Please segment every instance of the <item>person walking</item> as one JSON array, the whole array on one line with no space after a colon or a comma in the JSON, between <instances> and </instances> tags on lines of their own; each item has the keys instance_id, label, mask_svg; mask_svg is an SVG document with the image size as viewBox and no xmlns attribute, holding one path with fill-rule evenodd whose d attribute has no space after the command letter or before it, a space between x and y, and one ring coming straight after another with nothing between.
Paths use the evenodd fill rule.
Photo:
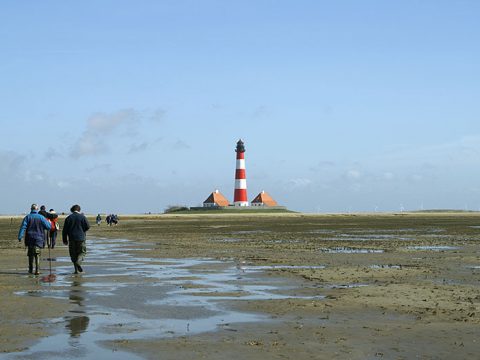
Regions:
<instances>
[{"instance_id":1,"label":"person walking","mask_svg":"<svg viewBox=\"0 0 480 360\"><path fill-rule=\"evenodd\" d=\"M55 247L56 243L56 239L58 234L59 226L58 220L58 216L55 211L53 210L55 209L49 209L49 214L53 215L57 215L54 219L48 219L51 224L51 231L50 229L49 234L48 242L47 244L49 248L53 249Z\"/></svg>"},{"instance_id":2,"label":"person walking","mask_svg":"<svg viewBox=\"0 0 480 360\"><path fill-rule=\"evenodd\" d=\"M18 240L20 243L25 234L25 246L27 247L28 265L28 271L31 275L33 272L33 264L35 261L35 275L39 275L40 271L40 261L41 250L45 245L45 230L51 230L51 223L43 216L39 214L39 208L37 204L31 204L31 213L24 217L18 233Z\"/></svg>"},{"instance_id":3,"label":"person walking","mask_svg":"<svg viewBox=\"0 0 480 360\"><path fill-rule=\"evenodd\" d=\"M81 209L79 205L74 205L70 208L71 213L65 220L62 232L63 243L69 246L69 251L70 257L75 269L75 274L79 273L83 273L83 269L81 265L86 255L86 233L90 227L88 220L81 212L80 214Z\"/></svg>"},{"instance_id":4,"label":"person walking","mask_svg":"<svg viewBox=\"0 0 480 360\"><path fill-rule=\"evenodd\" d=\"M99 227L100 226L102 219L101 215L99 213L96 218L96 223Z\"/></svg>"},{"instance_id":5,"label":"person walking","mask_svg":"<svg viewBox=\"0 0 480 360\"><path fill-rule=\"evenodd\" d=\"M52 231L56 230L54 222L58 221L58 216L55 212L54 210L53 213L51 208L49 212L46 211L46 207L47 206L43 205L40 208L39 214L40 214L46 218L51 223L52 227L49 231L45 232L45 241L48 248L52 248L55 244L54 242L52 247L51 239L52 241ZM56 232L55 234L55 239L56 237Z\"/></svg>"}]
</instances>

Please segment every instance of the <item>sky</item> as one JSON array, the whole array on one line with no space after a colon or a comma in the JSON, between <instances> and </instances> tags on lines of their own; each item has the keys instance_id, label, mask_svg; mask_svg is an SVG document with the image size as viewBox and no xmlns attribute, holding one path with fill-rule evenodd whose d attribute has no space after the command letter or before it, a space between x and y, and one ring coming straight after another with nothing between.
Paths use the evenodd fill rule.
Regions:
<instances>
[{"instance_id":1,"label":"sky","mask_svg":"<svg viewBox=\"0 0 480 360\"><path fill-rule=\"evenodd\" d=\"M64 212L78 202L86 213L158 213L173 205L199 206L216 188L232 202L235 170L235 145L239 138L245 141L248 196L251 201L263 189L288 209L305 212L361 212L436 209L480 210L480 30L478 1L416 0L336 0L249 0L235 1L213 0L139 0L65 1L5 0L0 5L0 214L25 213L33 202Z\"/></svg>"}]
</instances>

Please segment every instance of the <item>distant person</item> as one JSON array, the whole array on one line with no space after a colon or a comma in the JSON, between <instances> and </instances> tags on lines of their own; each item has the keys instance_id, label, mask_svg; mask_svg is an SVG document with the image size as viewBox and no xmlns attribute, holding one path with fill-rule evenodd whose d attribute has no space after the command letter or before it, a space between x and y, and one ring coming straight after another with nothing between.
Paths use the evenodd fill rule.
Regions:
<instances>
[{"instance_id":1,"label":"distant person","mask_svg":"<svg viewBox=\"0 0 480 360\"><path fill-rule=\"evenodd\" d=\"M46 211L46 206L44 205L43 204L40 208L39 214L43 215L46 218L50 220L52 220L58 218L58 214L56 214L56 212L51 213ZM51 210L53 210L52 208Z\"/></svg>"},{"instance_id":2,"label":"distant person","mask_svg":"<svg viewBox=\"0 0 480 360\"><path fill-rule=\"evenodd\" d=\"M81 265L86 255L86 232L89 230L90 226L86 217L80 213L81 209L79 205L74 205L70 208L71 213L65 220L62 232L63 243L69 246L69 251L70 257L75 269L75 274L79 273L83 273L83 269Z\"/></svg>"},{"instance_id":3,"label":"distant person","mask_svg":"<svg viewBox=\"0 0 480 360\"><path fill-rule=\"evenodd\" d=\"M46 211L46 206L44 205L43 204L40 208L39 214L43 216L48 220L51 222L58 220L58 216L55 212L51 213ZM50 232L52 231L49 231L45 232L45 240L44 245L45 247L45 243L47 244L49 248L51 247L50 236Z\"/></svg>"},{"instance_id":4,"label":"distant person","mask_svg":"<svg viewBox=\"0 0 480 360\"><path fill-rule=\"evenodd\" d=\"M49 232L49 235L47 243L48 247L52 249L54 248L56 244L56 240L59 228L58 218L58 214L56 218L50 219L49 220L51 224L51 228ZM57 213L53 210L55 209L50 209L48 214L55 215Z\"/></svg>"},{"instance_id":5,"label":"distant person","mask_svg":"<svg viewBox=\"0 0 480 360\"><path fill-rule=\"evenodd\" d=\"M39 214L39 207L35 204L31 204L31 213L24 217L18 235L18 240L20 243L25 234L25 245L28 249L27 253L28 259L28 271L31 275L33 272L33 262L35 262L35 275L38 275L40 269L39 262L41 253L41 249L45 247L45 230L51 230L51 223L43 216Z\"/></svg>"},{"instance_id":6,"label":"distant person","mask_svg":"<svg viewBox=\"0 0 480 360\"><path fill-rule=\"evenodd\" d=\"M107 225L111 226L116 225L117 225L118 221L118 215L114 214L109 214L106 219Z\"/></svg>"},{"instance_id":7,"label":"distant person","mask_svg":"<svg viewBox=\"0 0 480 360\"><path fill-rule=\"evenodd\" d=\"M102 221L102 218L100 214L98 214L96 218L96 222L97 226L101 226L100 225Z\"/></svg>"}]
</instances>

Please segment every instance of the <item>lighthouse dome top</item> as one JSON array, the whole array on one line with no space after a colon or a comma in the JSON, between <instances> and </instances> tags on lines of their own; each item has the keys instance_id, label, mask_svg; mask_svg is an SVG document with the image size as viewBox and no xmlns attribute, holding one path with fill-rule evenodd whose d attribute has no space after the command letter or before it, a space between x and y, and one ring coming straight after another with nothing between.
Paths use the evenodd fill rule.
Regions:
<instances>
[{"instance_id":1,"label":"lighthouse dome top","mask_svg":"<svg viewBox=\"0 0 480 360\"><path fill-rule=\"evenodd\" d=\"M237 143L236 150L236 152L245 152L244 141L243 143L242 139L239 139Z\"/></svg>"}]
</instances>

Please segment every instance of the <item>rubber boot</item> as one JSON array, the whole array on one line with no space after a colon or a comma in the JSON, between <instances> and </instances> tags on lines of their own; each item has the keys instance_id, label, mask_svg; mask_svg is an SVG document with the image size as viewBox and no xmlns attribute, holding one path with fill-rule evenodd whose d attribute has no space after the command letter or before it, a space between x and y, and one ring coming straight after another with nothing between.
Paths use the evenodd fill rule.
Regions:
<instances>
[{"instance_id":1,"label":"rubber boot","mask_svg":"<svg viewBox=\"0 0 480 360\"><path fill-rule=\"evenodd\" d=\"M40 271L39 262L39 256L37 255L35 255L35 275L39 275L40 274L39 269Z\"/></svg>"},{"instance_id":2,"label":"rubber boot","mask_svg":"<svg viewBox=\"0 0 480 360\"><path fill-rule=\"evenodd\" d=\"M29 263L28 268L28 273L31 274L33 273L33 256L29 256L28 259Z\"/></svg>"}]
</instances>

